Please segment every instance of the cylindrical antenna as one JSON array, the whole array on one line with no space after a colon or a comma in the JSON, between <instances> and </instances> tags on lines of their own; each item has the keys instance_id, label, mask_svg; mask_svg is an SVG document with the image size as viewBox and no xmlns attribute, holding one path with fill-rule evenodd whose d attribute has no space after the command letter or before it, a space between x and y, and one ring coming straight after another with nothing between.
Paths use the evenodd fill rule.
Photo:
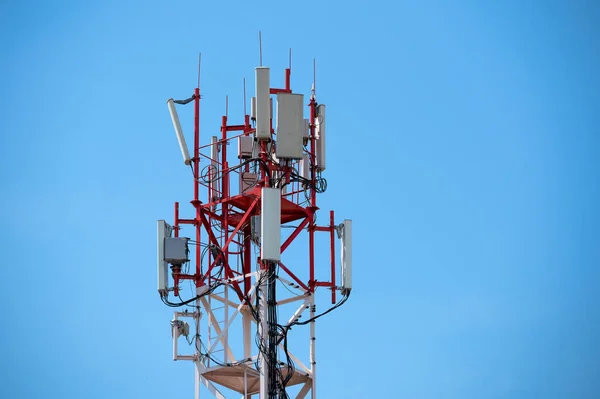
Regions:
<instances>
[{"instance_id":1,"label":"cylindrical antenna","mask_svg":"<svg viewBox=\"0 0 600 399\"><path fill-rule=\"evenodd\" d=\"M228 116L228 95L226 95L226 110L225 115L227 119Z\"/></svg>"},{"instance_id":2,"label":"cylindrical antenna","mask_svg":"<svg viewBox=\"0 0 600 399\"><path fill-rule=\"evenodd\" d=\"M262 38L261 31L259 31L259 66L263 67L262 66Z\"/></svg>"},{"instance_id":3,"label":"cylindrical antenna","mask_svg":"<svg viewBox=\"0 0 600 399\"><path fill-rule=\"evenodd\" d=\"M292 48L290 48L289 51L289 68L291 71L292 63Z\"/></svg>"},{"instance_id":4,"label":"cylindrical antenna","mask_svg":"<svg viewBox=\"0 0 600 399\"><path fill-rule=\"evenodd\" d=\"M198 62L198 75L197 88L201 87L200 86L200 80L201 62L201 52L199 53Z\"/></svg>"},{"instance_id":5,"label":"cylindrical antenna","mask_svg":"<svg viewBox=\"0 0 600 399\"><path fill-rule=\"evenodd\" d=\"M243 92L244 110L244 115L247 115L246 106L247 99L246 98L246 80L247 79L243 78Z\"/></svg>"},{"instance_id":6,"label":"cylindrical antenna","mask_svg":"<svg viewBox=\"0 0 600 399\"><path fill-rule=\"evenodd\" d=\"M168 99L167 103L176 135L178 140L183 159L186 165L191 165L191 157L190 157L185 139L177 113L175 108L174 99Z\"/></svg>"}]
</instances>

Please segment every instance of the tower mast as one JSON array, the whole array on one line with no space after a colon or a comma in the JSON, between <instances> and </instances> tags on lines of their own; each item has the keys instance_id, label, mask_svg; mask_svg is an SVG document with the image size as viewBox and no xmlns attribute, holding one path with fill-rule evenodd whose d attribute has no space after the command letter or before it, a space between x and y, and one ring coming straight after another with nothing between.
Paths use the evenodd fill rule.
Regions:
<instances>
[{"instance_id":1,"label":"tower mast","mask_svg":"<svg viewBox=\"0 0 600 399\"><path fill-rule=\"evenodd\" d=\"M162 302L175 309L172 321L173 361L193 361L196 371L196 399L200 394L201 385L217 399L242 394L244 399L257 395L261 399L288 398L291 391L297 398L304 398L310 391L312 399L316 399L316 348L315 321L321 316L342 305L351 292L351 266L352 222L348 219L336 225L333 209L326 225L316 224L317 196L326 191L327 183L323 175L326 168L325 148L326 130L325 105L317 103L314 82L308 105L308 118L304 118L304 95L291 91L291 49L289 67L284 70L284 88L271 88L271 69L262 65L262 42L260 66L255 69L255 94L251 99L250 113L244 112L242 124L230 124L228 112L221 118L220 134L212 136L202 144L200 134L200 57L198 67L198 84L190 98L167 102L185 164L191 166L194 185L191 218L180 217L179 203L175 203L173 224L158 220L158 289ZM193 158L189 154L176 108L192 102L194 106L194 141ZM309 324L308 355L295 355L287 344L291 327ZM315 244L317 239L329 239L330 265L326 272L315 269ZM331 306L319 313L316 309L316 293L324 289L331 292ZM308 235L308 248L301 252L296 244L294 256L288 257L289 248L303 234ZM191 346L189 354L180 354L181 336ZM336 245L341 255L340 274L336 279ZM237 144L237 153L227 153L231 143ZM186 280L192 283L193 290L188 293ZM276 116L273 111L273 99L276 103ZM194 240L186 236L193 231Z\"/></svg>"}]
</instances>

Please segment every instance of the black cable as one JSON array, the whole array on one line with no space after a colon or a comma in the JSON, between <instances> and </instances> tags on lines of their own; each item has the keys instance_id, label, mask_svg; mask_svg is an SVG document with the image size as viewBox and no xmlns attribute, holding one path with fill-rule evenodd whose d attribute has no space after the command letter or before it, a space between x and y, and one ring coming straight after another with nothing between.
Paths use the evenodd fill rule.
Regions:
<instances>
[{"instance_id":1,"label":"black cable","mask_svg":"<svg viewBox=\"0 0 600 399\"><path fill-rule=\"evenodd\" d=\"M167 306L172 307L178 307L186 305L195 301L207 295L212 293L215 289L224 284L222 283L217 283L209 288L207 291L200 295L195 296L195 297L188 300L183 301L183 300L179 303L174 303L169 301L167 297L161 295L161 299Z\"/></svg>"}]
</instances>

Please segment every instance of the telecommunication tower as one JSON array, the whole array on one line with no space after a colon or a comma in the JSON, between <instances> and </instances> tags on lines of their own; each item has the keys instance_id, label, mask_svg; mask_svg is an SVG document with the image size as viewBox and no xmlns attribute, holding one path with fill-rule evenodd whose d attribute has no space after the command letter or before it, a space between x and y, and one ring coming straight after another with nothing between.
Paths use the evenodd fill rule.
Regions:
<instances>
[{"instance_id":1,"label":"telecommunication tower","mask_svg":"<svg viewBox=\"0 0 600 399\"><path fill-rule=\"evenodd\" d=\"M288 398L287 387L297 386L296 398L304 398L310 391L312 399L316 399L316 319L345 303L351 291L352 246L352 221L347 219L336 225L332 209L327 225L316 224L317 195L325 191L326 181L322 175L325 169L326 107L316 101L314 82L307 105L303 95L291 91L291 51L290 66L284 70L284 88L271 88L270 68L261 65L255 69L255 94L251 99L250 113L244 115L243 124L230 124L227 115L221 118L220 135L210 136L202 145L200 133L200 83L192 96L184 100L169 99L167 103L185 164L191 166L193 178L192 212L186 217L180 217L179 203L175 202L173 224L158 220L158 290L163 303L176 309L171 324L172 332L173 360L188 360L195 365L195 397L199 398L201 384L216 398L226 398L223 387L249 398L258 394L260 399ZM288 346L288 333L294 326L309 325L308 363L292 353ZM191 103L195 109L193 155L190 156L176 108ZM323 279L323 260L316 271L316 238L329 240L329 266ZM297 253L288 264L286 249L303 235L308 235L308 247L304 251L304 259L298 259ZM318 313L314 295L318 289L331 290L331 306ZM336 243L339 239L341 276L336 277ZM191 354L179 354L179 344L187 339ZM182 298L182 292L188 283L194 288L190 298ZM231 144L237 146L237 153L228 153ZM308 105L307 119L303 112Z\"/></svg>"}]
</instances>

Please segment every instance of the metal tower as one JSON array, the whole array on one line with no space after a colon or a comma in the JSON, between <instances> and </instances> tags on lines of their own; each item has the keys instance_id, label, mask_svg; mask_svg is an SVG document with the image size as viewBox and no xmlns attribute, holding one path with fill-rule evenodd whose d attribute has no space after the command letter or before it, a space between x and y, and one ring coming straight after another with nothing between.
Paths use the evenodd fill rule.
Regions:
<instances>
[{"instance_id":1,"label":"metal tower","mask_svg":"<svg viewBox=\"0 0 600 399\"><path fill-rule=\"evenodd\" d=\"M219 136L206 137L206 144L200 142L200 85L189 99L167 101L185 164L191 166L193 177L193 198L189 216L180 217L179 204L175 203L173 224L158 220L158 290L163 303L176 308L172 322L173 360L188 360L194 362L196 379L195 398L199 398L201 384L217 398L225 398L223 387L249 398L258 394L260 399L289 397L286 388L297 385L295 398L316 397L316 319L343 304L351 292L351 220L336 224L333 211L329 212L328 222L322 225L316 224L317 195L326 190L326 180L321 176L326 167L325 146L326 124L325 105L317 103L313 85L307 106L303 94L293 93L290 86L291 65L285 71L285 88L271 88L270 68L261 66L255 69L255 95L251 100L251 113L244 115L243 124L230 124L227 116L223 116ZM310 332L307 361L292 353L288 345L288 334L292 327L306 325ZM189 155L176 107L193 104L195 110L193 156ZM329 241L329 265L323 278L323 260L316 258L315 243L318 237ZM291 244L306 235L309 247L304 250L304 259L285 259ZM330 290L331 302L324 311L318 312L314 294L319 289ZM341 276L336 280L336 243L338 239L341 256ZM179 354L179 344L187 340L191 354ZM194 288L187 298L183 294L188 284ZM236 143L237 153L231 153L231 143ZM276 103L276 116L273 112L273 98ZM308 118L303 117L308 105Z\"/></svg>"}]
</instances>

